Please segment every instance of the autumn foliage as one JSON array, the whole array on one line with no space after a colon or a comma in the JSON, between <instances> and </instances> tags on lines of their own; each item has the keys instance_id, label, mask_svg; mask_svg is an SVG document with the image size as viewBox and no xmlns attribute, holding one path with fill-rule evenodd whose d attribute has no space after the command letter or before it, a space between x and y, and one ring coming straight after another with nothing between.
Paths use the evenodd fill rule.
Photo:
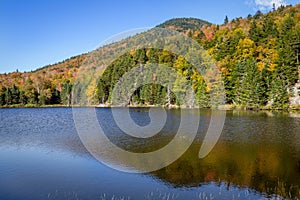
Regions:
<instances>
[{"instance_id":1,"label":"autumn foliage","mask_svg":"<svg viewBox=\"0 0 300 200\"><path fill-rule=\"evenodd\" d=\"M249 15L247 18L225 19L222 25L211 24L202 20L191 18L183 18L170 20L158 26L179 31L196 40L213 58L222 75L225 84L226 94L226 103L249 108L259 108L263 107L274 108L288 108L289 99L292 95L292 89L299 79L300 29L300 5L282 7L265 14L258 12L253 16ZM83 54L59 63L47 66L32 72L16 72L0 75L0 106L19 105L36 105L55 104L70 105L72 96L72 88L79 68L83 63L87 55ZM209 107L207 94L210 90L201 76L193 71L192 67L181 57L164 51L152 49L142 49L132 51L118 59L102 72L98 79L92 81L87 93L89 100L94 104L104 103L109 104L111 91L114 82L132 67L153 61L172 67L187 77L192 83L199 102L204 107ZM142 87L133 95L132 104L166 104L166 102L176 104L176 100L169 89L155 84ZM123 70L119 64L127 64ZM110 51L114 50L112 45Z\"/></svg>"}]
</instances>

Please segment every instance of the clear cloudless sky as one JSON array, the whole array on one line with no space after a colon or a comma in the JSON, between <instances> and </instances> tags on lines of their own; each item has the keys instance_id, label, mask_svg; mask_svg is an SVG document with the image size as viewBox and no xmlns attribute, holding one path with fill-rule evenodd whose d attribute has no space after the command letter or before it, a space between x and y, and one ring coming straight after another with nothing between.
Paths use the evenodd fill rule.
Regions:
<instances>
[{"instance_id":1,"label":"clear cloudless sky","mask_svg":"<svg viewBox=\"0 0 300 200\"><path fill-rule=\"evenodd\" d=\"M20 71L29 71L46 65L55 63L76 55L91 51L96 48L103 41L115 34L132 29L155 26L169 19L177 17L193 17L203 19L218 24L222 24L226 15L231 19L238 17L245 17L256 12L255 0L184 0L180 1L174 0L110 0L104 1L80 0L0 0L0 73L15 71L17 69ZM285 2L293 5L300 2L297 0L286 0Z\"/></svg>"}]
</instances>

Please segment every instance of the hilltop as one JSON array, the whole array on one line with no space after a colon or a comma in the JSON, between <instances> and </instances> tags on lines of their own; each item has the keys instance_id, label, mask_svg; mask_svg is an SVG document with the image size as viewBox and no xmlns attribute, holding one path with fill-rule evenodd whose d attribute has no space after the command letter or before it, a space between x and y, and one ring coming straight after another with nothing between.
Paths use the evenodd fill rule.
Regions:
<instances>
[{"instance_id":1,"label":"hilltop","mask_svg":"<svg viewBox=\"0 0 300 200\"><path fill-rule=\"evenodd\" d=\"M161 24L157 25L157 27L171 29L169 30L174 30L182 32L190 31L190 30L194 31L199 29L203 27L205 25L212 25L212 23L200 19L194 18L174 18L169 20L168 20Z\"/></svg>"}]
</instances>

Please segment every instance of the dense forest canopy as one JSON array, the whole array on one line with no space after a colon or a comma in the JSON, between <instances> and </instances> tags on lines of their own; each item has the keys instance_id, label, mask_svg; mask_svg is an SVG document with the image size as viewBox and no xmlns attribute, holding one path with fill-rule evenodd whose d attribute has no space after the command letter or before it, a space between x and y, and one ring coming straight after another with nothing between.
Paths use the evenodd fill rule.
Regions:
<instances>
[{"instance_id":1,"label":"dense forest canopy","mask_svg":"<svg viewBox=\"0 0 300 200\"><path fill-rule=\"evenodd\" d=\"M293 6L282 6L277 9L264 14L259 11L254 15L250 15L246 18L238 18L230 20L226 17L223 25L217 25L193 18L178 18L169 20L157 26L182 32L197 41L212 57L221 73L225 84L226 94L226 103L231 105L252 108L288 108L291 103L291 98L299 98L295 85L299 82L300 38L300 4ZM9 74L0 74L0 106L51 105L71 105L72 89L78 73L79 67L83 65L88 55L83 54L71 58L57 64L46 66L35 71L22 73L17 71ZM144 65L150 62L160 63L175 69L190 81L196 94L198 103L202 107L210 107L208 94L210 89L201 76L194 71L192 66L182 57L163 50L142 48L128 53L121 56L99 73L99 77L91 83L93 85L92 90L87 91L92 104L110 104L111 92L115 82L127 71L136 66ZM141 105L163 105L178 104L172 92L165 87L154 83L143 86L136 91L132 97L130 104ZM114 49L114 43L101 48L107 54ZM93 62L88 66L93 68Z\"/></svg>"}]
</instances>

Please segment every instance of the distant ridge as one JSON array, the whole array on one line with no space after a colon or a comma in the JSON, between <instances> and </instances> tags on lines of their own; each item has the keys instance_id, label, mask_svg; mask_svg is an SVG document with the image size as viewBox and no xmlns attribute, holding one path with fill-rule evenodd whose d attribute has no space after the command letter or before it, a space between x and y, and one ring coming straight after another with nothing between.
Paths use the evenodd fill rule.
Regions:
<instances>
[{"instance_id":1,"label":"distant ridge","mask_svg":"<svg viewBox=\"0 0 300 200\"><path fill-rule=\"evenodd\" d=\"M196 30L201 28L202 26L207 25L212 25L212 23L208 22L207 21L195 18L175 18L168 20L161 24L157 25L157 27L163 28L167 28L172 30L181 31Z\"/></svg>"}]
</instances>

